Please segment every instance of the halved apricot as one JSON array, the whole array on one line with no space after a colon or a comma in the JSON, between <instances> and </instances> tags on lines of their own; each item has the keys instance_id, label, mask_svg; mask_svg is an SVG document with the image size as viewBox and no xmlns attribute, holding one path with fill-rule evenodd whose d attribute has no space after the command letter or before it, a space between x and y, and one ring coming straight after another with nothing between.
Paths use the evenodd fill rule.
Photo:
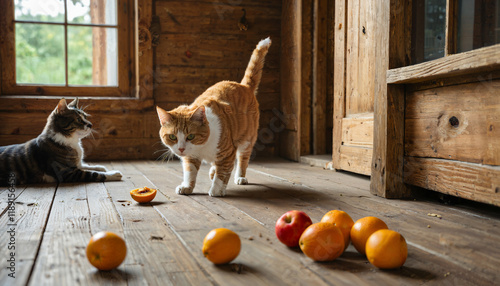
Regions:
<instances>
[{"instance_id":1,"label":"halved apricot","mask_svg":"<svg viewBox=\"0 0 500 286\"><path fill-rule=\"evenodd\" d=\"M151 201L155 198L157 191L156 189L152 189L147 187L143 187L145 188L140 188L130 191L130 194L134 200L140 203L146 203Z\"/></svg>"}]
</instances>

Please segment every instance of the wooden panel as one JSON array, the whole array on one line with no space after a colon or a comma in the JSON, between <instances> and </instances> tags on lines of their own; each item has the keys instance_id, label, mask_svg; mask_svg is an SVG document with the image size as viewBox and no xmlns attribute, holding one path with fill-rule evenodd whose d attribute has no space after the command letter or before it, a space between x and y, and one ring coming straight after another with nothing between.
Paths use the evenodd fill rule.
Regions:
<instances>
[{"instance_id":1,"label":"wooden panel","mask_svg":"<svg viewBox=\"0 0 500 286\"><path fill-rule=\"evenodd\" d=\"M160 17L162 24L162 33L175 34L222 34L243 35L260 31L270 31L279 29L281 16L280 3L276 1L263 2L252 4L253 1L236 1L232 3L213 1L156 1L156 14ZM243 14L242 7L247 11L246 18L250 23L248 31L241 31L238 27L238 22Z\"/></svg>"},{"instance_id":2,"label":"wooden panel","mask_svg":"<svg viewBox=\"0 0 500 286\"><path fill-rule=\"evenodd\" d=\"M312 93L312 149L310 153L315 154L324 154L326 151L326 137L330 137L331 133L326 133L327 127L327 109L327 46L328 38L327 29L328 5L327 0L318 0L314 2L314 17L315 21L313 41L313 79L314 85Z\"/></svg>"},{"instance_id":3,"label":"wooden panel","mask_svg":"<svg viewBox=\"0 0 500 286\"><path fill-rule=\"evenodd\" d=\"M341 148L340 169L360 174L367 175L371 175L371 165L373 149L369 148L352 146L348 146L342 145Z\"/></svg>"},{"instance_id":4,"label":"wooden panel","mask_svg":"<svg viewBox=\"0 0 500 286\"><path fill-rule=\"evenodd\" d=\"M300 157L300 147L299 124L297 116L300 111L300 95L301 85L300 76L301 67L300 54L301 32L301 13L302 1L298 0L292 1L283 1L281 32L282 36L281 43L281 68L280 72L281 100L281 109L284 115L288 117L284 131L280 135L280 156L291 160L298 161Z\"/></svg>"},{"instance_id":5,"label":"wooden panel","mask_svg":"<svg viewBox=\"0 0 500 286\"><path fill-rule=\"evenodd\" d=\"M84 159L87 161L122 160L127 159L158 159L162 153L158 150L166 149L161 143L159 136L157 136L150 138L101 138L97 139L87 138L81 141L85 154ZM23 143L36 137L37 136L25 135L0 135L0 146Z\"/></svg>"},{"instance_id":6,"label":"wooden panel","mask_svg":"<svg viewBox=\"0 0 500 286\"><path fill-rule=\"evenodd\" d=\"M152 99L146 100L141 100L129 98L103 98L95 99L97 98L78 97L80 105L86 107L85 111L91 114L96 112L127 113L133 111L141 112L150 111L154 111L154 103ZM61 97L43 96L34 97L30 96L23 97L19 96L0 96L0 111L15 112L43 112L47 114L55 109ZM74 99L74 97L64 97L69 101Z\"/></svg>"},{"instance_id":7,"label":"wooden panel","mask_svg":"<svg viewBox=\"0 0 500 286\"><path fill-rule=\"evenodd\" d=\"M158 136L158 132L160 125L156 114L150 113L142 115L130 113L118 114L109 114L97 113L88 118L93 124L94 133L90 136L96 139L109 138L149 138ZM42 132L46 124L46 119L49 114L39 113L28 113L24 114L14 113L4 113L2 116L2 123L0 126L0 135L30 135L34 138ZM0 142L1 147L3 142Z\"/></svg>"},{"instance_id":8,"label":"wooden panel","mask_svg":"<svg viewBox=\"0 0 500 286\"><path fill-rule=\"evenodd\" d=\"M313 80L313 43L314 29L316 25L314 11L314 4L318 1L303 1L301 10L302 14L301 29L301 66L300 71L301 75L300 107L300 155L311 154L311 144L312 140L311 136L312 120L312 111L313 89L315 83Z\"/></svg>"},{"instance_id":9,"label":"wooden panel","mask_svg":"<svg viewBox=\"0 0 500 286\"><path fill-rule=\"evenodd\" d=\"M500 81L497 80L438 88L415 92L407 95L405 126L405 155L410 156L448 159L492 165L500 165Z\"/></svg>"},{"instance_id":10,"label":"wooden panel","mask_svg":"<svg viewBox=\"0 0 500 286\"><path fill-rule=\"evenodd\" d=\"M331 154L333 146L333 126L334 116L333 112L334 106L333 107L334 93L334 75L335 65L330 64L334 62L335 56L335 30L337 29L335 26L335 1L327 1L327 17L326 26L327 40L326 47L327 45L326 58L326 112L325 116L326 120L325 150L325 154Z\"/></svg>"},{"instance_id":11,"label":"wooden panel","mask_svg":"<svg viewBox=\"0 0 500 286\"><path fill-rule=\"evenodd\" d=\"M407 43L411 37L411 33L407 30L409 26L406 21L411 22L411 2L405 1L392 2L388 0L378 1L376 7L379 26L377 40L376 67L379 68L376 74L377 83L376 88L374 120L374 144L371 177L370 193L387 198L398 198L410 196L410 191L403 182L404 120L404 86L387 85L384 79L387 67L392 68L403 66L409 59L410 50L400 43ZM386 46L389 41L389 47Z\"/></svg>"},{"instance_id":12,"label":"wooden panel","mask_svg":"<svg viewBox=\"0 0 500 286\"><path fill-rule=\"evenodd\" d=\"M409 184L472 200L500 206L500 168L448 160L425 158L405 157L405 166L404 181Z\"/></svg>"},{"instance_id":13,"label":"wooden panel","mask_svg":"<svg viewBox=\"0 0 500 286\"><path fill-rule=\"evenodd\" d=\"M253 34L246 37L236 35L218 34L198 34L194 33L180 34L163 34L156 53L157 65L161 66L184 67L215 69L231 69L234 74L240 74L242 78L252 52L259 40L265 37L270 36L273 43L266 58L265 69L274 69L279 68L279 57L278 59L280 36L276 30L265 30L257 34ZM198 70L199 73L203 73L203 70Z\"/></svg>"},{"instance_id":14,"label":"wooden panel","mask_svg":"<svg viewBox=\"0 0 500 286\"><path fill-rule=\"evenodd\" d=\"M342 143L342 120L345 116L346 72L346 47L347 15L347 1L335 1L335 7L334 36L336 44L334 50L334 73L333 124L333 133L332 160L333 168L340 169L340 155Z\"/></svg>"},{"instance_id":15,"label":"wooden panel","mask_svg":"<svg viewBox=\"0 0 500 286\"><path fill-rule=\"evenodd\" d=\"M345 114L357 113L357 100L362 97L360 88L363 88L358 84L362 81L367 79L360 79L360 69L364 68L359 66L360 54L360 49L359 45L360 37L360 0L355 0L351 1L347 1L347 7L346 5L347 14L346 23L347 27L346 40L346 50L345 54L346 60L345 103Z\"/></svg>"},{"instance_id":16,"label":"wooden panel","mask_svg":"<svg viewBox=\"0 0 500 286\"><path fill-rule=\"evenodd\" d=\"M500 44L488 47L482 48L458 54L452 55L424 63L394 69L387 71L387 82L390 84L415 83L435 79L442 77L451 77L474 73L498 70L500 67Z\"/></svg>"},{"instance_id":17,"label":"wooden panel","mask_svg":"<svg viewBox=\"0 0 500 286\"><path fill-rule=\"evenodd\" d=\"M372 6L373 1L363 2L357 1L349 1L348 16L348 23L346 55L347 60L346 67L346 115L359 113L372 112L374 99L374 73L376 68L374 64L375 58L375 41L377 40L378 26L375 20L376 14Z\"/></svg>"},{"instance_id":18,"label":"wooden panel","mask_svg":"<svg viewBox=\"0 0 500 286\"><path fill-rule=\"evenodd\" d=\"M361 146L371 148L373 147L373 114L369 114L372 116L364 117L342 118L342 144L349 146Z\"/></svg>"}]
</instances>

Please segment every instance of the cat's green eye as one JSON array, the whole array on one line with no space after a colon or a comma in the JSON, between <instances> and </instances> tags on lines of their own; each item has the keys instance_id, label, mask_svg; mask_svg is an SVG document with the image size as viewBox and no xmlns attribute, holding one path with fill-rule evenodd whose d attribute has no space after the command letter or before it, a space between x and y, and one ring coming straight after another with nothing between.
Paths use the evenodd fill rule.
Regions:
<instances>
[{"instance_id":1,"label":"cat's green eye","mask_svg":"<svg viewBox=\"0 0 500 286\"><path fill-rule=\"evenodd\" d=\"M169 135L169 139L173 141L177 140L177 137L175 135L171 134Z\"/></svg>"},{"instance_id":2,"label":"cat's green eye","mask_svg":"<svg viewBox=\"0 0 500 286\"><path fill-rule=\"evenodd\" d=\"M195 136L194 134L190 134L187 136L187 140L193 140Z\"/></svg>"}]
</instances>

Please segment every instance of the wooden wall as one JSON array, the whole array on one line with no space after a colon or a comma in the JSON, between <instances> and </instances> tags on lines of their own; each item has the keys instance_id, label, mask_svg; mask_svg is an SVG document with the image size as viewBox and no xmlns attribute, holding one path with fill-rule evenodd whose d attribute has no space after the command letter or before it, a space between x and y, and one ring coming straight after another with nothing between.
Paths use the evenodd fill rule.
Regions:
<instances>
[{"instance_id":1,"label":"wooden wall","mask_svg":"<svg viewBox=\"0 0 500 286\"><path fill-rule=\"evenodd\" d=\"M87 111L92 115L91 119L97 131L92 138L85 139L83 143L87 161L131 159L157 159L161 154L158 150L163 149L158 136L159 124L155 109L155 105L170 109L182 104L191 102L208 87L221 80L241 81L252 51L258 42L269 35L274 43L267 57L258 97L261 107L261 126L260 135L256 146L257 156L275 153L278 140L275 128L271 128L270 124L278 124L280 113L280 73L279 69L281 12L281 1L249 1L169 1L157 0L155 1L140 1L139 22L140 27L139 58L139 80L140 90L139 99L107 100L80 97L81 106L89 105ZM24 142L35 137L42 132L47 117L56 106L60 97L42 96L33 97L29 96L19 97L0 94L0 146ZM247 12L246 18L249 23L248 31L241 31L237 25L243 14L243 7ZM149 27L152 21L160 26Z\"/></svg>"},{"instance_id":2,"label":"wooden wall","mask_svg":"<svg viewBox=\"0 0 500 286\"><path fill-rule=\"evenodd\" d=\"M273 128L279 118L280 102L280 58L281 1L250 0L230 1L187 1L155 0L155 14L159 17L161 28L159 43L155 51L155 85L154 94L155 104L169 110L181 104L189 104L210 86L223 80L241 81L252 52L259 41L269 36L272 40L272 45L267 57L257 98L260 104L261 114L259 138L255 148L258 156L276 153L279 129ZM249 24L247 30L240 30L238 23L243 15L242 9L246 9L246 18Z\"/></svg>"}]
</instances>

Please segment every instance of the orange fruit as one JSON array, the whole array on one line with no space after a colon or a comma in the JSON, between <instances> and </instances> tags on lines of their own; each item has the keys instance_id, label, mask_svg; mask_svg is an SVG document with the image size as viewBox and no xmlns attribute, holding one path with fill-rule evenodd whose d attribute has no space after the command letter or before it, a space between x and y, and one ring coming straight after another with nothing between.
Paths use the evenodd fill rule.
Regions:
<instances>
[{"instance_id":1,"label":"orange fruit","mask_svg":"<svg viewBox=\"0 0 500 286\"><path fill-rule=\"evenodd\" d=\"M335 259L343 253L345 244L342 232L338 227L330 223L320 222L311 225L303 232L299 240L299 246L304 254L315 261L330 261Z\"/></svg>"},{"instance_id":2,"label":"orange fruit","mask_svg":"<svg viewBox=\"0 0 500 286\"><path fill-rule=\"evenodd\" d=\"M347 248L350 242L350 233L351 229L354 224L354 222L350 216L346 212L339 210L333 210L328 212L322 217L321 222L331 223L340 228L341 231L344 237L345 246L344 250Z\"/></svg>"},{"instance_id":3,"label":"orange fruit","mask_svg":"<svg viewBox=\"0 0 500 286\"><path fill-rule=\"evenodd\" d=\"M134 200L140 203L146 203L151 201L155 198L157 191L156 189L152 189L147 187L143 187L145 188L140 188L130 191L130 194Z\"/></svg>"},{"instance_id":4,"label":"orange fruit","mask_svg":"<svg viewBox=\"0 0 500 286\"><path fill-rule=\"evenodd\" d=\"M358 252L364 255L366 253L365 248L366 242L370 236L372 234L376 231L382 229L388 229L387 225L381 219L374 217L370 216L366 217L360 219L356 221L351 229L350 236L352 243Z\"/></svg>"},{"instance_id":5,"label":"orange fruit","mask_svg":"<svg viewBox=\"0 0 500 286\"><path fill-rule=\"evenodd\" d=\"M370 263L378 268L387 269L399 268L405 263L407 256L407 244L405 238L399 233L395 231L386 229L382 229L373 233L368 239L366 245L366 255Z\"/></svg>"},{"instance_id":6,"label":"orange fruit","mask_svg":"<svg viewBox=\"0 0 500 286\"><path fill-rule=\"evenodd\" d=\"M125 242L121 237L114 233L105 231L101 231L93 236L92 237L89 242L86 249L86 254L89 261L93 266L100 270L110 270L115 268L119 266L124 260L126 256L127 250Z\"/></svg>"},{"instance_id":7,"label":"orange fruit","mask_svg":"<svg viewBox=\"0 0 500 286\"><path fill-rule=\"evenodd\" d=\"M241 249L241 242L239 236L231 230L224 228L218 228L209 232L204 239L203 244L202 251L204 256L214 264L223 264L228 263L233 260L237 257Z\"/></svg>"}]
</instances>

